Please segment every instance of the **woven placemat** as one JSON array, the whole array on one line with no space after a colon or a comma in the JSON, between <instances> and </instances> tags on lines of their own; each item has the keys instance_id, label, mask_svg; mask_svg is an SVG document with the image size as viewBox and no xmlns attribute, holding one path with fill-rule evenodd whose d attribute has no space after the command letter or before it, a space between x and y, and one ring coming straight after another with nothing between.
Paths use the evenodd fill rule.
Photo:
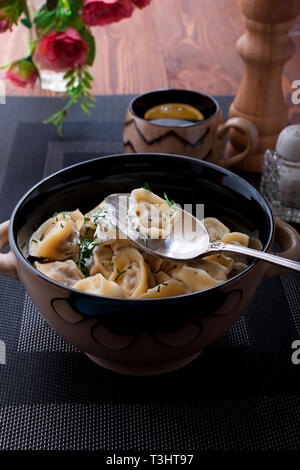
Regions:
<instances>
[{"instance_id":1,"label":"woven placemat","mask_svg":"<svg viewBox=\"0 0 300 470\"><path fill-rule=\"evenodd\" d=\"M192 450L295 450L299 448L300 399L299 366L292 364L292 342L300 338L300 276L293 272L261 283L247 311L222 340L207 350L194 362L182 370L158 377L130 377L120 376L98 367L62 338L46 324L19 282L0 277L0 338L6 345L6 364L0 366L0 449L37 450ZM55 128L43 125L42 121L61 106L61 100L42 98L7 98L7 105L0 105L0 221L8 219L14 206L25 191L45 176L68 165L95 157L122 152L122 130L126 108L131 96L98 96L95 111L88 117L76 107L66 121L63 140L58 137ZM225 116L233 97L218 97Z\"/></svg>"}]
</instances>

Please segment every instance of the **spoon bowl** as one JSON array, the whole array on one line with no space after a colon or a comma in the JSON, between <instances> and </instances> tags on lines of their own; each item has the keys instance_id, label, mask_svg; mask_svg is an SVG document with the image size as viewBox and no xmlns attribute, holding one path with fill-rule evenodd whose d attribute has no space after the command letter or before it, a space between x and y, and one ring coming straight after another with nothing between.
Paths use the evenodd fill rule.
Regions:
<instances>
[{"instance_id":1,"label":"spoon bowl","mask_svg":"<svg viewBox=\"0 0 300 470\"><path fill-rule=\"evenodd\" d=\"M261 259L269 263L283 266L296 271L300 271L300 263L296 261L291 260L272 254L253 249L239 244L230 244L219 241L211 242L209 234L203 223L198 219L188 212L176 205L176 210L177 216L171 231L167 238L145 238L139 235L139 232L131 229L130 222L128 215L128 210L130 202L130 193L117 193L111 195L106 198L106 204L107 210L111 218L118 229L120 238L126 238L143 251L171 262L186 262L193 264L203 257L218 252L224 252L241 254L249 257Z\"/></svg>"}]
</instances>

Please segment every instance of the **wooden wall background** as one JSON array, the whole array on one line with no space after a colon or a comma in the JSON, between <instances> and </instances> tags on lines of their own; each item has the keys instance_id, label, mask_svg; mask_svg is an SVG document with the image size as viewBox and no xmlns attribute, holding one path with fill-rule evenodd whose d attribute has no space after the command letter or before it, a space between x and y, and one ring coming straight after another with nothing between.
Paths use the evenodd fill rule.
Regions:
<instances>
[{"instance_id":1,"label":"wooden wall background","mask_svg":"<svg viewBox=\"0 0 300 470\"><path fill-rule=\"evenodd\" d=\"M92 71L95 77L94 93L99 94L110 94L137 93L161 87L174 87L191 88L213 94L235 94L242 76L243 65L235 49L235 43L244 30L243 20L239 8L237 0L153 0L152 4L142 11L136 11L132 18L109 26L93 28L97 43L97 57ZM21 25L11 33L0 34L0 64L22 57L27 51L27 29ZM300 122L300 105L291 107L291 83L295 80L300 80L300 16L291 34L297 48L297 52L293 59L286 66L283 79L283 85L294 121ZM46 96L52 94L37 88L23 91L7 83L7 95L21 95Z\"/></svg>"}]
</instances>

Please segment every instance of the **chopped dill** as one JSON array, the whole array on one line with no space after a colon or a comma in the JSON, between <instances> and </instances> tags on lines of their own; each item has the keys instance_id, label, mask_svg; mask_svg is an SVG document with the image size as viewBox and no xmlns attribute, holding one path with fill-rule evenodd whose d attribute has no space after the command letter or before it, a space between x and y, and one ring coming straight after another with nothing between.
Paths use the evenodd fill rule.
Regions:
<instances>
[{"instance_id":1,"label":"chopped dill","mask_svg":"<svg viewBox=\"0 0 300 470\"><path fill-rule=\"evenodd\" d=\"M172 200L171 202L169 199L166 193L164 191L164 197L166 201L169 206L169 207L173 208L175 204L176 203Z\"/></svg>"},{"instance_id":2,"label":"chopped dill","mask_svg":"<svg viewBox=\"0 0 300 470\"><path fill-rule=\"evenodd\" d=\"M146 182L143 187L143 189L148 190L150 192L152 192L148 183Z\"/></svg>"},{"instance_id":3,"label":"chopped dill","mask_svg":"<svg viewBox=\"0 0 300 470\"><path fill-rule=\"evenodd\" d=\"M77 265L78 267L81 271L86 277L89 276L89 269L87 265L86 267L86 260L90 258L92 254L95 247L101 243L97 243L90 239L88 239L82 238L80 242L79 243L79 255Z\"/></svg>"},{"instance_id":4,"label":"chopped dill","mask_svg":"<svg viewBox=\"0 0 300 470\"><path fill-rule=\"evenodd\" d=\"M126 273L126 270L121 271L120 272L118 268L117 270L118 274L115 280L115 281L122 275Z\"/></svg>"}]
</instances>

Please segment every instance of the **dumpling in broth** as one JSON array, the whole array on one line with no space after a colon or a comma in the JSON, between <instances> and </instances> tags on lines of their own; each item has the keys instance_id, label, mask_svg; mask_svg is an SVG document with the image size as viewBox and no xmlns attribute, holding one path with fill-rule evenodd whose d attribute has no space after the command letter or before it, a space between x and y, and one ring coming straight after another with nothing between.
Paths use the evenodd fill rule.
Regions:
<instances>
[{"instance_id":1,"label":"dumpling in broth","mask_svg":"<svg viewBox=\"0 0 300 470\"><path fill-rule=\"evenodd\" d=\"M202 222L207 230L210 236L210 241L212 242L217 240L221 240L225 234L229 233L230 231L221 221L213 217L203 218Z\"/></svg>"},{"instance_id":2,"label":"dumpling in broth","mask_svg":"<svg viewBox=\"0 0 300 470\"><path fill-rule=\"evenodd\" d=\"M128 247L116 251L113 257L113 272L109 279L119 284L123 289L127 297L135 298L148 289L148 268L141 254L134 248Z\"/></svg>"},{"instance_id":3,"label":"dumpling in broth","mask_svg":"<svg viewBox=\"0 0 300 470\"><path fill-rule=\"evenodd\" d=\"M113 269L113 264L112 259L114 252L110 245L101 244L96 246L93 252L93 262L92 266L90 270L90 275L92 276L100 272L107 280L112 273Z\"/></svg>"},{"instance_id":4,"label":"dumpling in broth","mask_svg":"<svg viewBox=\"0 0 300 470\"><path fill-rule=\"evenodd\" d=\"M84 278L84 276L77 266L73 260L68 260L63 262L59 261L54 262L42 263L36 261L34 264L34 267L43 274L57 282L59 282L68 286L72 286L79 280Z\"/></svg>"},{"instance_id":5,"label":"dumpling in broth","mask_svg":"<svg viewBox=\"0 0 300 470\"><path fill-rule=\"evenodd\" d=\"M29 255L38 258L42 257L51 260L62 261L71 258L75 260L77 259L79 251L78 242L81 228L83 227L84 221L83 216L79 210L76 211L59 213L46 221L34 232L29 241Z\"/></svg>"},{"instance_id":6,"label":"dumpling in broth","mask_svg":"<svg viewBox=\"0 0 300 470\"><path fill-rule=\"evenodd\" d=\"M207 272L205 270L192 267L185 265L181 265L172 271L171 274L172 278L176 279L182 282L187 286L194 292L203 290L209 288L218 284L223 281L215 279Z\"/></svg>"},{"instance_id":7,"label":"dumpling in broth","mask_svg":"<svg viewBox=\"0 0 300 470\"><path fill-rule=\"evenodd\" d=\"M185 294L191 292L183 283L177 280L173 279L168 280L155 286L139 296L139 298L143 299L152 298L158 298L175 296Z\"/></svg>"},{"instance_id":8,"label":"dumpling in broth","mask_svg":"<svg viewBox=\"0 0 300 470\"><path fill-rule=\"evenodd\" d=\"M73 288L93 294L107 296L111 297L124 298L125 294L122 288L116 283L112 281L106 280L100 272L94 276L88 277L79 281L73 285Z\"/></svg>"}]
</instances>

